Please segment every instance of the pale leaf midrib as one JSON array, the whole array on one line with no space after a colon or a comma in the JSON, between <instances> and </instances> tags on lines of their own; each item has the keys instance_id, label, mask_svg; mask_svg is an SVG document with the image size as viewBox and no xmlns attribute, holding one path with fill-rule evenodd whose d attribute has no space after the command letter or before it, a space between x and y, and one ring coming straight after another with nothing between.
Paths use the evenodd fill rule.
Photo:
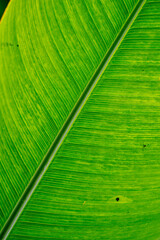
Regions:
<instances>
[{"instance_id":1,"label":"pale leaf midrib","mask_svg":"<svg viewBox=\"0 0 160 240\"><path fill-rule=\"evenodd\" d=\"M76 119L81 110L85 104L93 89L96 85L111 59L117 50L123 40L124 37L138 15L144 4L147 0L140 0L122 27L115 40L109 49L96 70L93 75L88 84L82 93L80 97L69 115L66 121L57 135L55 139L41 163L37 170L31 179L24 191L22 195L9 217L6 222L2 230L0 235L0 239L6 239L17 220L21 213L25 207L31 196L38 184L41 180L45 172L53 159L64 139L67 135L73 123Z\"/></svg>"}]
</instances>

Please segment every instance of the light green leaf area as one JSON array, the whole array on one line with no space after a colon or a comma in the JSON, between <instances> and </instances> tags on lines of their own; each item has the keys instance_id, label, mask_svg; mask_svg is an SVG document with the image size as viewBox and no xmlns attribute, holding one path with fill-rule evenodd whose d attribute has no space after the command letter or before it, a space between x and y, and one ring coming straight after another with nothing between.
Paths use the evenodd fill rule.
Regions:
<instances>
[{"instance_id":1,"label":"light green leaf area","mask_svg":"<svg viewBox=\"0 0 160 240\"><path fill-rule=\"evenodd\" d=\"M157 240L160 236L160 114L160 22L159 14L160 1L147 1L97 84L80 113L57 153L10 234L8 239L77 239L113 240L117 239L128 240Z\"/></svg>"},{"instance_id":2,"label":"light green leaf area","mask_svg":"<svg viewBox=\"0 0 160 240\"><path fill-rule=\"evenodd\" d=\"M1 109L1 126L0 130L1 160L0 166L1 174L1 198L0 203L1 209L0 214L0 228L1 230L25 189L47 152L72 110L86 86L89 82L104 57L111 46L136 5L138 0L122 0L114 1L110 0L76 1L46 1L32 0L28 1L12 0L11 1L0 25L0 65L1 101L0 105Z\"/></svg>"}]
</instances>

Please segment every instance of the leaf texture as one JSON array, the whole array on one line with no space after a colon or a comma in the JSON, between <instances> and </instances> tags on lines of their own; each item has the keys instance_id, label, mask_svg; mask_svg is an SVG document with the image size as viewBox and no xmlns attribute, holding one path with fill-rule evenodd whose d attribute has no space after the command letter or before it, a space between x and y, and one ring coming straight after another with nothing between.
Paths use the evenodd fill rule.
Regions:
<instances>
[{"instance_id":1,"label":"leaf texture","mask_svg":"<svg viewBox=\"0 0 160 240\"><path fill-rule=\"evenodd\" d=\"M54 160L49 167L14 228L9 239L35 239L40 237L47 239L135 239L156 240L160 235L160 202L159 198L160 168L159 157L160 131L159 127L160 123L160 78L160 42L160 32L156 30L160 25L160 21L157 21L159 13L157 6L160 2L147 1L145 5L95 88L74 124ZM155 9L154 14L151 9Z\"/></svg>"},{"instance_id":2,"label":"leaf texture","mask_svg":"<svg viewBox=\"0 0 160 240\"><path fill-rule=\"evenodd\" d=\"M1 229L9 216L26 187L70 113L104 56L109 49L137 2L132 0L108 1L55 1L25 1L12 0L8 10L5 15L0 27L0 68L1 90L1 144L2 148L1 153L1 176L2 180L1 217L0 225Z\"/></svg>"},{"instance_id":3,"label":"leaf texture","mask_svg":"<svg viewBox=\"0 0 160 240\"><path fill-rule=\"evenodd\" d=\"M160 102L160 20L159 16L160 2L148 0L140 13L91 94L63 143L14 227L8 239L131 239L157 240L160 236L159 189L160 176L159 150L160 116L159 112ZM66 37L66 41L59 42L56 37L61 36L60 33L53 35L56 31L52 24L56 22L49 23L54 13L66 8L69 2L63 2L63 7L54 2L52 10L49 5L41 6L40 2L36 1L32 4L37 13L34 17L33 12L27 13L28 19L24 21L24 30L19 30L12 42L19 36L18 47L13 50L13 46L6 47L4 43L0 46L2 53L14 60L16 55L19 63L15 71L10 65L10 71L2 70L3 103L2 108L2 120L3 142L4 150L1 165L3 181L2 186L2 213L5 221L15 205L26 186L67 117L104 55L123 25L128 15L133 9L133 1L96 1L91 3L86 1L71 6L73 16L71 12L67 15L74 20L68 24L71 28L75 21L75 17L83 19L83 29L89 27L86 31L80 34L80 27L76 23L77 29L72 40L68 38L67 23L65 14L59 14L61 25L61 33ZM117 32L112 35L112 40L108 40L111 29L107 23L98 25L98 21L107 21L106 15L96 13L101 7L107 11L108 18L111 12L117 25ZM16 11L18 2L14 0L1 25L2 33L6 30L6 26L11 26L11 21ZM44 25L44 31L34 33L37 29L32 28L30 24L34 22L34 27L41 20ZM73 48L72 42L75 47L78 39L79 43L85 42L82 55L82 48ZM21 2L22 16L28 9ZM28 32L42 37L28 38ZM3 69L6 69L7 60L2 59ZM48 38L47 26L53 27ZM58 58L61 51L63 55L63 62ZM87 26L90 22L91 16L94 21L91 26ZM98 51L94 55L93 51L91 45ZM86 63L92 60L96 62L92 65ZM53 47L50 43L61 44ZM53 70L53 66L57 71L58 77ZM20 27L18 18L16 27ZM90 42L85 41L90 35ZM124 14L126 6L128 11ZM103 38L98 37L98 32ZM12 74L10 80L8 74ZM19 48L22 44L24 49ZM86 76L81 75L83 71ZM70 73L74 76L72 79Z\"/></svg>"}]
</instances>

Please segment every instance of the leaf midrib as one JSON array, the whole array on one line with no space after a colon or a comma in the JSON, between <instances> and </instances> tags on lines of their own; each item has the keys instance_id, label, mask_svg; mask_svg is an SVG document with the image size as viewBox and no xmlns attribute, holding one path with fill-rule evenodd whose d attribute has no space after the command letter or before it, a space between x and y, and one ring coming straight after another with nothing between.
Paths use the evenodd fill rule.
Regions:
<instances>
[{"instance_id":1,"label":"leaf midrib","mask_svg":"<svg viewBox=\"0 0 160 240\"><path fill-rule=\"evenodd\" d=\"M146 1L147 0L140 0L137 4L117 35L114 41L102 60L98 67L94 73L88 84L82 93L77 102L73 108L66 121L63 125L41 163L25 189L21 197L10 215L5 224L2 230L0 235L0 239L6 239L21 213L25 207L31 196L44 174L53 159L64 139L67 135L73 123L76 119L80 112L100 78L102 74L106 68L108 64L120 45L124 38L124 37L130 28Z\"/></svg>"}]
</instances>

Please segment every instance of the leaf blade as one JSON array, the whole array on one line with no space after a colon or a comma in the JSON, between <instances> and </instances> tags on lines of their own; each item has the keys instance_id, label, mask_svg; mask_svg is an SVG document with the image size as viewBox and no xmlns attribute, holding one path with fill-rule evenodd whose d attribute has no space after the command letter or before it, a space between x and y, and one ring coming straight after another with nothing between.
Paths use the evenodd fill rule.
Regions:
<instances>
[{"instance_id":1,"label":"leaf blade","mask_svg":"<svg viewBox=\"0 0 160 240\"><path fill-rule=\"evenodd\" d=\"M87 43L87 48L92 49L91 54L95 57L88 57L89 51L86 50L82 36L86 36L85 29L81 23L81 30L82 35L80 38L79 29L73 30L71 25L70 30L72 35L75 31L83 44L83 48L79 43L73 54L73 50L78 37L74 34L76 41L71 43L70 48L68 43L70 36L64 27L64 33L60 34L60 24L66 25L65 10L68 6L63 7L52 4L53 11L51 11L50 6L37 2L33 3L32 9L26 8L26 5L17 1L12 1L10 5L7 13L1 24L1 55L6 56L2 60L1 70L3 104L2 105L4 122L3 127L8 139L2 144L7 146L8 142L12 142L12 151L7 153L4 146L4 152L5 160L2 167L5 176L6 167L9 172L15 172L9 176L13 185L9 184L10 179L6 179L6 181L3 192L8 189L12 201L4 197L2 206L8 205L3 213L6 214L5 219L1 221L2 226L6 218L20 196L40 162L54 138L63 124L67 116L73 107L77 99L100 59L107 50L98 45L98 55L94 45L90 39L90 44L92 44L92 48ZM74 61L74 53L79 60L78 71L76 64L72 69L72 75L65 62L69 60L67 56L72 57L72 65ZM7 81L10 79L6 69L6 62L10 60L14 62L15 60L19 62L18 66L9 66L13 81ZM79 87L72 76L73 74L78 78L83 80L84 76L83 70L88 78L84 81L79 81ZM19 23L19 18L15 22L16 10L21 17L23 24L23 28ZM64 18L61 23L56 14L56 7ZM67 73L72 80L72 89L66 81ZM61 72L61 78L63 78L63 84L58 85L59 76L55 72ZM41 24L42 30L39 33L35 26L37 22ZM117 30L117 32L122 21L113 23ZM57 37L62 35L62 40L57 48ZM51 33L52 28L58 32L54 39ZM52 97L56 98L56 104L60 104L61 108L58 108L53 102ZM4 34L8 28L9 25L12 35ZM64 62L61 57L60 51L66 53ZM54 63L49 57L49 51L55 58ZM75 9L83 13L84 6ZM53 85L50 80L53 74L55 79ZM83 54L83 62L85 58L85 61L82 65L82 53L85 48L85 54ZM86 19L91 18L90 12L85 17ZM51 25L51 20L54 16L54 26ZM41 12L42 16L39 15L39 9L46 9ZM44 68L42 65L42 60L47 62L48 67L44 62ZM108 38L111 45L111 38L108 31ZM116 31L111 33L112 38L115 35ZM30 40L30 34L36 37ZM33 11L35 11L37 18L34 18ZM116 17L111 15L113 22ZM15 97L19 94L23 98ZM71 8L74 17L74 8ZM41 36L45 33L46 39ZM102 42L99 37L96 41ZM68 90L65 89L64 85L68 86ZM30 18L23 19L25 15ZM18 85L19 90L17 90L15 85ZM21 92L24 87L26 92ZM64 100L68 97L68 103ZM36 128L35 126L38 118L38 123ZM44 78L46 83L41 82ZM11 163L7 166L6 161ZM11 88L15 90L12 94ZM7 135L9 130L11 136ZM125 14L121 19L125 19ZM71 20L67 20L69 25ZM35 25L30 24L35 21ZM54 48L50 45L54 43ZM36 82L31 80L36 78ZM24 117L27 112L28 117ZM55 114L51 113L54 109ZM57 53L57 49L61 49ZM40 43L39 39L43 40ZM46 43L48 48L45 48ZM34 53L31 56L30 52ZM65 97L61 94L62 91ZM25 149L22 145L25 144ZM20 173L17 173L17 168ZM93 62L91 65L91 58ZM24 176L22 180L21 175ZM90 6L90 9L94 7ZM96 27L91 24L92 27ZM21 79L24 79L22 83Z\"/></svg>"},{"instance_id":2,"label":"leaf blade","mask_svg":"<svg viewBox=\"0 0 160 240\"><path fill-rule=\"evenodd\" d=\"M37 1L33 3L32 8L27 8L24 2L12 1L1 24L1 56L6 56L1 61L2 94L3 100L2 106L4 123L2 127L8 139L3 140L5 161L2 162L3 175L6 176L3 188L3 193L8 188L8 196L3 198L2 206L7 206L3 212L5 216L1 222L1 227L17 201L43 157L49 146L58 132L69 112L73 107L74 103L87 82L79 81L80 87L72 76L74 74L78 78L84 79L84 69L90 79L93 70L106 49L103 49L99 44L98 49L98 55L94 45L91 40L92 32L90 36L90 45L92 42L91 54L96 57L92 58L93 64L88 56L89 52L84 45L80 47L80 42L74 54L79 54L78 71L76 65L72 68L72 75L65 62L69 60L67 56L72 58L72 63L74 59L73 51L67 51L75 48L75 42L71 42L70 48L68 41L70 36L65 29L69 29L73 35L73 28L69 25L71 20L69 18L66 27L66 17L65 13L67 6L56 5L59 3L52 4L52 8ZM60 24L65 26L60 44L57 46L57 38L60 34ZM83 43L83 37L78 35L80 28L86 37L85 28L81 23L81 27L74 30ZM6 68L7 61L16 61L20 64L16 65L9 65L10 72L8 75ZM68 75L72 80L72 89L68 84L65 79ZM62 23L56 14L56 7L61 13ZM85 6L82 5L75 8L82 13ZM113 23L118 32L122 19L120 23L116 22ZM61 72L62 85L58 84L59 75L55 74ZM51 33L52 28L58 32L54 39ZM85 64L82 65L81 57L85 47L85 53L82 60L86 59ZM40 21L42 32L35 27ZM7 149L8 143L12 144L12 152ZM102 42L98 34L95 43L97 48L97 41ZM83 14L86 19L91 18L91 14L88 12L86 16ZM13 34L4 34L8 29L10 25L10 30ZM66 54L64 60L61 58L61 51ZM52 75L55 77L54 86L51 82ZM20 17L15 21L17 10ZM62 95L59 95L62 91L67 100L67 103ZM53 65L53 59L50 59L51 53L55 59ZM10 73L12 73L11 77L12 81L8 81ZM112 21L115 21L115 16L111 15ZM53 27L50 20L54 17ZM30 40L30 34L36 37ZM53 96L56 100L56 106L52 98ZM7 178L6 169L9 173L9 178ZM125 20L126 14L120 18ZM34 10L36 13L36 19L33 14ZM74 17L74 8L71 8ZM64 85L68 86L68 90L65 89ZM19 24L21 19L23 26ZM43 34L47 37L43 40ZM59 103L61 108L56 107ZM94 24L89 25L95 28ZM25 20L23 16L28 16ZM78 39L74 33L76 41ZM110 36L105 36L110 40ZM59 93L55 91L59 88ZM44 62L44 67L42 66L42 62ZM42 82L45 78L45 84ZM12 185L8 182L12 181ZM32 22L36 23L33 26ZM63 47L66 46L66 51ZM40 9L42 16L40 16ZM113 38L113 31L111 35ZM38 125L36 123L38 118ZM90 9L94 7L90 6Z\"/></svg>"},{"instance_id":3,"label":"leaf blade","mask_svg":"<svg viewBox=\"0 0 160 240\"><path fill-rule=\"evenodd\" d=\"M46 232L48 237L52 236L53 230L54 228L54 234L61 234L65 232L65 236L71 237L71 231L74 239L73 231L76 231L75 239L79 237L83 237L78 229L78 224L84 230L86 234L90 234L89 227L94 225L94 223L102 221L105 225L105 218L98 218L98 211L97 213L96 222L89 213L91 212L95 217L95 210L94 206L96 206L96 210L101 212L102 216L106 216L105 214L109 215L108 210L104 211L105 204L106 204L105 200L107 197L103 191L99 195L99 177L98 179L92 175L98 172L102 175L101 183L103 182L103 190L106 191L106 183L114 179L115 187L120 178L123 184L118 188L120 192L120 202L130 204L129 207L133 215L130 215L130 217L134 217L135 217L134 210L132 201L136 196L138 199L138 204L134 206L140 209L140 214L142 214L144 222L149 221L147 215L148 207L152 214L153 224L149 225L150 227L146 229L145 225L142 223L140 227L136 228L142 238L146 239L149 235L150 239L155 239L155 237L158 237L156 230L158 227L158 215L156 212L159 202L157 198L158 176L156 175L155 168L157 168L158 164L157 160L155 158L154 166L152 166L152 161L148 167L145 159L147 156L144 151L146 146L148 147L148 143L145 147L143 143L140 151L140 142L145 140L145 138L149 133L150 140L154 142L154 148L149 150L149 154L153 157L153 150L155 151L158 157L158 149L155 148L157 143L154 138L158 135L153 135L153 132L149 125L150 122L148 124L143 116L144 113L147 118L152 114L152 121L158 117L157 104L155 100L158 96L154 91L155 96L151 98L151 92L150 79L152 78L154 83L158 88L158 81L156 80L159 72L159 68L157 68L157 71L151 72L148 66L148 62L151 64L153 60L150 56L150 50L155 49L154 46L149 44L147 50L144 44L144 50L139 53L139 47L136 45L134 45L134 50L136 50L139 55L135 55L134 63L130 60L130 56L133 50L129 47L126 52L126 44L124 40L114 59L115 62L112 66L112 61L106 72L108 72L102 76L102 81L98 85L91 96L82 113L74 125L66 140L58 154L58 160L55 160L54 164L55 165L51 164L47 173L49 175L45 175L37 190L34 194L31 200L19 221L18 220L18 225L13 232L13 236L18 238L22 237L21 233L22 227L26 235L24 236L31 236L30 231L32 228L33 222L34 220L34 232L36 230L35 236L37 236L36 234L44 234L44 229L46 229L45 234L46 238ZM110 120L111 118L116 134L119 128L121 134L123 133L123 135L118 135L115 143L113 142L112 135L113 135L111 129L109 136L107 133L107 137L111 140L111 143L106 140L107 145L109 143L110 147L119 149L118 153L120 158L119 165L113 166L117 168L113 172L113 176L108 178L105 172L105 177L102 173L104 170L98 167L99 161L96 161L95 156L99 159L102 159L101 162L103 164L104 157L106 157L105 147L108 147L104 143L100 141L100 136L105 139L106 136L102 130L102 125L105 125L105 119L108 119L107 126L106 126L109 132ZM124 191L120 190L122 186L125 188L124 178L118 170L118 166L122 169L128 166L123 163L124 155L127 159L130 152L132 157L132 162L134 165L134 156L140 153L141 160L145 163L145 171L139 164L137 171L125 170L125 177L130 176L135 182L136 176L139 172L142 172L144 177L143 178L144 183L142 182L136 182L137 192L135 196L132 191L130 194L128 193L129 197L124 197ZM126 229L126 232L121 232L117 225L114 230L114 234L121 234L120 237L124 240L124 234L128 234L126 238L133 239L140 235L135 235L135 231L129 231L129 225ZM78 199L83 200L83 196L85 195L86 184L91 193L87 195L89 204L88 208L85 213L83 208L81 210L81 204L87 205L85 204L87 203L86 199L83 203L79 200L76 202L78 206L74 205L78 195ZM149 184L147 177L148 176L154 180L153 184L155 188L154 194L148 190L143 192L139 189L144 188L145 184ZM112 190L110 190L109 195L110 197L107 202L108 206L114 211L117 207L115 200L116 196L112 198L114 195ZM89 151L90 160L93 159L89 163L91 168L89 168L84 165L85 159L85 151ZM141 66L145 65L145 73L141 72L139 67L136 63L140 56L142 57L140 62ZM105 166L109 167L112 166L112 161L114 162L114 156L112 156L110 149L106 152L109 153L112 160L109 159L107 160L111 162ZM102 206L97 206L95 201L93 205L93 196L101 200ZM141 125L145 123L144 128L142 125L140 136L136 135L140 133L137 127L138 121L140 121ZM146 14L146 8L148 11L148 6L155 4L150 1L148 1L143 10ZM148 197L150 201L154 199L154 205L147 206L148 202L146 201L146 197ZM95 122L92 121L94 115L94 120L97 119L97 129L95 133L89 128L95 129ZM48 210L49 212L55 215L50 215L51 226L47 223L48 219L47 214ZM127 60L124 65L120 58L122 52ZM115 223L117 218L119 223L122 217L116 214L116 216L112 218ZM125 219L125 223L134 223L134 218L132 218L130 221L127 216ZM73 189L73 183L75 188L76 193L76 197L73 193L71 200L70 192ZM77 169L81 169L85 170L82 176L83 176L84 181L80 179L82 179L81 174ZM76 218L74 218L74 207L77 208L77 211L79 210L81 215L76 212ZM43 222L43 231L41 228L37 228L36 227L37 221L40 226ZM127 126L131 132L127 138L126 134L128 130L124 128ZM85 224L89 225L86 231L83 226L83 222L85 219ZM113 233L105 230L105 234L109 234L110 240ZM125 209L122 204L121 208L118 204L118 206L124 214ZM99 227L98 232L103 229L101 232L103 237L104 232L104 228ZM128 183L131 184L132 190L134 190L134 185L129 179ZM62 215L62 211L59 207L59 202L61 207L66 208ZM59 228L54 227L54 221L58 222ZM55 178L53 182L53 177L52 170L56 171ZM64 194L64 186L66 187L68 186L69 191L65 191L65 197ZM67 229L62 225L67 227L67 224L75 226ZM152 167L154 171L152 175L148 169ZM142 135L147 125L147 131L145 136ZM137 19L131 31L134 27L138 23L139 25L139 19ZM117 75L117 73L122 73L118 75L119 76L115 84L115 78ZM71 209L71 216L66 214L68 214L68 209ZM68 157L71 165L66 165L66 160L68 164ZM47 185L50 191L46 193L46 187ZM151 105L155 107L155 111L152 111ZM95 235L91 237L99 237L96 231ZM49 200L46 206L46 195ZM159 66L159 61L156 60L155 65L157 62L157 67ZM145 81L145 84L140 80L142 77ZM99 104L99 107L95 107L95 102ZM57 180L60 188L56 189L57 184ZM73 158L73 153L76 154L76 159ZM70 217L66 223L65 217ZM152 23L154 27L155 21L153 18ZM150 18L148 17L145 22L150 21ZM145 206L147 211L145 213L143 204ZM139 33L137 40L142 36ZM153 125L157 126L156 119ZM131 143L132 145L137 144L132 148L130 147ZM53 199L53 192L56 197L56 199ZM135 140L136 137L140 137L138 141ZM143 198L143 203L141 200L140 193ZM90 175L87 174L88 168L90 172ZM154 36L158 37L158 31ZM137 107L133 112L133 106ZM131 41L130 39L126 37L127 41ZM139 92L137 92L137 85L139 88ZM57 219L56 211L58 211L58 217ZM126 69L129 65L129 69L127 72ZM71 148L70 147L72 144L72 152L70 152ZM115 88L117 96L114 94ZM99 101L94 101L96 97ZM37 200L39 204L34 204ZM108 92L109 87L112 91ZM61 197L63 192L64 199ZM133 97L130 99L130 93ZM95 145L98 148L93 149ZM43 214L40 212L43 208ZM34 209L34 215L31 214ZM119 102L119 96L121 100L119 104ZM86 124L88 124L88 128L87 130ZM91 231L91 235L95 232ZM89 118L88 113L91 113ZM94 194L93 190L95 191L96 188L96 192ZM128 53L130 50L129 56L128 58ZM127 83L129 86L125 87ZM124 97L122 93L126 94ZM123 137L126 139L122 141ZM79 150L77 152L77 145ZM105 181L103 181L103 177L105 178ZM108 227L114 225L110 225L109 223ZM130 102L127 103L129 98ZM114 109L115 109L115 113L113 114ZM137 213L136 217L139 218ZM145 60L147 55L147 61ZM125 147L127 150L125 153ZM61 164L60 160L63 160ZM81 160L83 162L77 162ZM136 170L136 167L132 170ZM65 198L65 204L63 202ZM144 235L141 235L142 231ZM119 119L120 121L120 127L119 124ZM117 172L118 174L118 180L117 177ZM106 84L106 79L108 80ZM136 88L134 87L136 83ZM108 104L106 108L106 103ZM129 116L126 118L127 114ZM130 188L126 185L128 189ZM133 225L135 229L135 225L133 224ZM29 231L27 230L29 226ZM150 42L150 39L147 40ZM88 164L88 161L85 162ZM45 184L42 183L45 181ZM121 63L119 66L119 62ZM128 79L130 80L128 83ZM147 233L146 236L144 234ZM149 33L152 34L152 32ZM117 63L117 65L114 64ZM123 122L126 121L126 123ZM92 146L92 148L89 147Z\"/></svg>"},{"instance_id":4,"label":"leaf blade","mask_svg":"<svg viewBox=\"0 0 160 240\"><path fill-rule=\"evenodd\" d=\"M59 239L63 238L72 239L158 239L160 233L159 210L159 157L159 123L160 119L159 112L160 103L159 98L159 89L160 59L159 55L160 45L156 48L157 55L154 59L151 53L155 49L154 44L148 44L146 49L146 43L153 43L150 37L144 41L144 46L140 51L138 45L134 44L126 50L127 42L131 41L137 31L137 43L142 36L135 28L139 23L139 19L156 3L152 1L147 1L138 17L107 68L81 112L60 149L26 207L11 233L10 237L19 239L23 237L35 237ZM152 27L157 23L154 18L150 21L150 14L145 20L147 25L149 21ZM160 32L153 32L151 27L150 34L156 40ZM157 67L156 72L149 69L150 64ZM133 49L136 54L132 55Z\"/></svg>"}]
</instances>

